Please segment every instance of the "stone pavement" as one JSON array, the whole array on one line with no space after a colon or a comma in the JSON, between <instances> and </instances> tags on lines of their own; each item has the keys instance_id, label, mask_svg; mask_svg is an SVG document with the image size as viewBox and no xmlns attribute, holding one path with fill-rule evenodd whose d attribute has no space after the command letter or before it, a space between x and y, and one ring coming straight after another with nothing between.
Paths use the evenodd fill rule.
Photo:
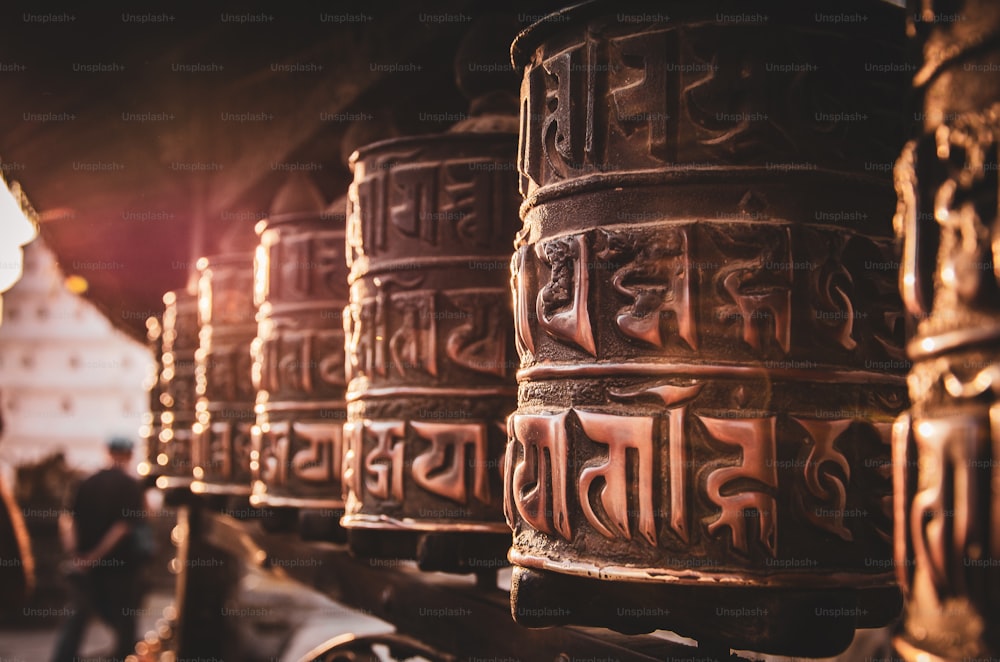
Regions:
<instances>
[{"instance_id":1,"label":"stone pavement","mask_svg":"<svg viewBox=\"0 0 1000 662\"><path fill-rule=\"evenodd\" d=\"M25 628L17 629L7 626L0 630L0 662L45 662L49 660L54 648L59 631L58 625L50 628ZM88 629L81 650L80 662L99 662L109 659L103 655L113 647L113 635L111 630L95 618ZM163 610L174 601L172 593L159 589L148 593L138 619L138 632L140 636L154 628L156 621L162 617Z\"/></svg>"},{"instance_id":2,"label":"stone pavement","mask_svg":"<svg viewBox=\"0 0 1000 662\"><path fill-rule=\"evenodd\" d=\"M234 610L242 610L255 616L239 619L232 634L242 643L241 658L276 662L296 662L308 651L323 642L346 633L366 634L385 633L394 630L390 624L340 605L294 581L257 570L249 573L241 583L232 603ZM59 631L57 619L52 619L52 627L17 628L10 626L0 626L0 662L47 662L52 654ZM112 631L95 618L88 629L78 662L107 662L110 658L105 655L113 647ZM139 616L138 636L152 631L166 608L173 604L173 592L160 586L148 594Z\"/></svg>"}]
</instances>

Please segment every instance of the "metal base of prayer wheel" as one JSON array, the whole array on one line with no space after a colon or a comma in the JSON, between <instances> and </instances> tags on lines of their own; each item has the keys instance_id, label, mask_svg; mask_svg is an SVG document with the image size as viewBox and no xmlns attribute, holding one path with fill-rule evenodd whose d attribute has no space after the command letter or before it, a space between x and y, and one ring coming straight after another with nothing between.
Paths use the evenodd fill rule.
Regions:
<instances>
[{"instance_id":1,"label":"metal base of prayer wheel","mask_svg":"<svg viewBox=\"0 0 1000 662\"><path fill-rule=\"evenodd\" d=\"M340 524L343 513L343 508L296 508L297 518L296 529L300 537L304 540L311 541L346 542L346 532Z\"/></svg>"},{"instance_id":2,"label":"metal base of prayer wheel","mask_svg":"<svg viewBox=\"0 0 1000 662\"><path fill-rule=\"evenodd\" d=\"M491 573L508 565L507 555L510 545L510 533L471 533L451 532L444 533L350 528L347 533L347 541L352 554L359 557L371 559L373 563L391 563L401 560L415 560L419 569L429 572L443 572L456 574Z\"/></svg>"},{"instance_id":3,"label":"metal base of prayer wheel","mask_svg":"<svg viewBox=\"0 0 1000 662\"><path fill-rule=\"evenodd\" d=\"M514 566L512 578L512 615L518 623L527 627L547 627L555 625L579 625L609 628L626 634L641 634L664 628L680 632L686 636L722 647L763 651L773 654L818 657L836 655L851 643L856 628L881 626L899 614L901 599L898 589L881 587L864 590L844 589L772 589L767 587L731 589L719 586L670 586L604 581Z\"/></svg>"}]
</instances>

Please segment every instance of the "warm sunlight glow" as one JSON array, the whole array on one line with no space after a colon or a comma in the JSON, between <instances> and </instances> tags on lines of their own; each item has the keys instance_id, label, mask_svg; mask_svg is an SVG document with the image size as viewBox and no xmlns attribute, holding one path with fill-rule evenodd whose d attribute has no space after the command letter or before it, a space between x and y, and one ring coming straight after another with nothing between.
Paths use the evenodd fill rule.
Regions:
<instances>
[{"instance_id":1,"label":"warm sunlight glow","mask_svg":"<svg viewBox=\"0 0 1000 662\"><path fill-rule=\"evenodd\" d=\"M86 292L88 288L88 281L83 277L75 274L66 277L64 284L68 291L74 294L80 295Z\"/></svg>"}]
</instances>

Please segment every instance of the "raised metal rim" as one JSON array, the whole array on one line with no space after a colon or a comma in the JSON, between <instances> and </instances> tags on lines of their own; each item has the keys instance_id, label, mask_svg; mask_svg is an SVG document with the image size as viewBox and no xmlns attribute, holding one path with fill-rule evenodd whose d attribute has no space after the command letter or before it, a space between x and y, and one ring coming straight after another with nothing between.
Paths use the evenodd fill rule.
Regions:
<instances>
[{"instance_id":1,"label":"raised metal rim","mask_svg":"<svg viewBox=\"0 0 1000 662\"><path fill-rule=\"evenodd\" d=\"M528 65L536 49L546 40L563 30L577 25L580 32L579 22L594 19L621 12L624 6L631 10L658 14L665 11L670 13L668 27L676 27L675 18L706 22L704 4L699 2L676 2L666 3L656 0L632 0L628 3L615 2L611 0L589 0L550 13L522 30L515 38L510 48L511 62L516 71ZM779 0L745 6L736 3L722 8L751 12L758 11L776 11L774 18L782 18L790 10L799 10L806 17L815 10L845 12L863 10L868 13L881 12L887 17L895 17L902 25L905 15L905 9L884 0L831 0L806 3L783 3ZM870 23L874 26L879 25L880 17L876 16ZM710 7L718 8L720 3L711 3ZM878 34L873 27L872 34Z\"/></svg>"},{"instance_id":2,"label":"raised metal rim","mask_svg":"<svg viewBox=\"0 0 1000 662\"><path fill-rule=\"evenodd\" d=\"M466 522L419 520L408 518L395 518L384 515L351 514L343 516L340 521L342 527L346 529L364 529L431 532L474 532L497 533L511 533L510 528L504 523L480 522Z\"/></svg>"},{"instance_id":3,"label":"raised metal rim","mask_svg":"<svg viewBox=\"0 0 1000 662\"><path fill-rule=\"evenodd\" d=\"M349 159L349 166L352 172L357 162L366 158L374 153L392 148L408 148L454 143L490 143L499 144L508 143L512 150L516 148L517 134L500 132L484 132L482 133L441 133L413 136L408 136L385 139L361 146L352 153Z\"/></svg>"},{"instance_id":4,"label":"raised metal rim","mask_svg":"<svg viewBox=\"0 0 1000 662\"><path fill-rule=\"evenodd\" d=\"M470 386L466 387L399 386L388 386L386 387L377 387L354 390L348 390L345 399L348 403L364 400L368 398L388 398L406 396L447 397L445 396L462 397L517 397L517 387Z\"/></svg>"},{"instance_id":5,"label":"raised metal rim","mask_svg":"<svg viewBox=\"0 0 1000 662\"><path fill-rule=\"evenodd\" d=\"M821 568L813 567L801 573L783 571L762 575L735 574L731 572L710 573L697 570L678 570L660 567L627 566L563 560L559 561L547 557L524 553L512 547L507 556L512 565L569 575L603 580L647 583L701 586L708 585L743 587L784 587L801 589L854 588L874 588L895 586L894 572L881 573L833 572L821 574L817 573Z\"/></svg>"},{"instance_id":6,"label":"raised metal rim","mask_svg":"<svg viewBox=\"0 0 1000 662\"><path fill-rule=\"evenodd\" d=\"M257 507L272 507L310 509L343 509L344 505L344 500L277 496L269 493L266 490L256 491L252 494L253 500L252 506Z\"/></svg>"},{"instance_id":7,"label":"raised metal rim","mask_svg":"<svg viewBox=\"0 0 1000 662\"><path fill-rule=\"evenodd\" d=\"M244 486L237 484L221 484L208 482L204 480L192 480L190 484L191 491L196 494L214 494L244 496L249 496L252 491L250 485Z\"/></svg>"},{"instance_id":8,"label":"raised metal rim","mask_svg":"<svg viewBox=\"0 0 1000 662\"><path fill-rule=\"evenodd\" d=\"M766 183L790 186L789 180L816 178L826 184L833 175L855 186L869 186L883 192L890 179L888 175L883 176L826 168L819 168L804 170L791 170L783 172L780 180L775 180L774 175L766 166L703 166L678 163L656 168L608 172L595 172L552 183L539 185L520 205L519 212L522 219L535 207L565 197L574 196L594 191L608 191L632 187L643 187L682 183L689 184L713 184L721 180L728 181L735 175L761 176Z\"/></svg>"},{"instance_id":9,"label":"raised metal rim","mask_svg":"<svg viewBox=\"0 0 1000 662\"><path fill-rule=\"evenodd\" d=\"M972 349L978 345L995 341L1000 337L1000 325L984 327L976 327L957 330L915 338L907 346L907 352L910 358L916 361L933 358L942 353L965 349Z\"/></svg>"},{"instance_id":10,"label":"raised metal rim","mask_svg":"<svg viewBox=\"0 0 1000 662\"><path fill-rule=\"evenodd\" d=\"M898 375L862 370L835 368L818 365L814 368L774 368L763 366L703 364L673 361L669 362L612 362L557 364L544 363L520 369L517 373L518 383L541 379L560 379L634 375L639 376L696 376L740 378L760 378L775 381L806 381L843 384L882 384L906 386L906 375Z\"/></svg>"}]
</instances>

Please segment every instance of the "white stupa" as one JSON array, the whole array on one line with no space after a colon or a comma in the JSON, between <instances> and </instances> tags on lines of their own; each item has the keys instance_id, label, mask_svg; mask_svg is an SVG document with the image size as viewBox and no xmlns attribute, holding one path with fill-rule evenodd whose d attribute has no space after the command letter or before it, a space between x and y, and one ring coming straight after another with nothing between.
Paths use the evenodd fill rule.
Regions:
<instances>
[{"instance_id":1,"label":"white stupa","mask_svg":"<svg viewBox=\"0 0 1000 662\"><path fill-rule=\"evenodd\" d=\"M106 463L105 440L114 435L124 435L137 441L136 463L144 455L138 431L148 410L147 382L154 368L150 350L115 328L92 304L70 290L53 254L39 237L24 247L23 277L3 295L3 322L0 326L0 404L6 429L0 442L0 467L8 477L15 466L36 461L56 451L63 451L69 466L91 472Z\"/></svg>"}]
</instances>

